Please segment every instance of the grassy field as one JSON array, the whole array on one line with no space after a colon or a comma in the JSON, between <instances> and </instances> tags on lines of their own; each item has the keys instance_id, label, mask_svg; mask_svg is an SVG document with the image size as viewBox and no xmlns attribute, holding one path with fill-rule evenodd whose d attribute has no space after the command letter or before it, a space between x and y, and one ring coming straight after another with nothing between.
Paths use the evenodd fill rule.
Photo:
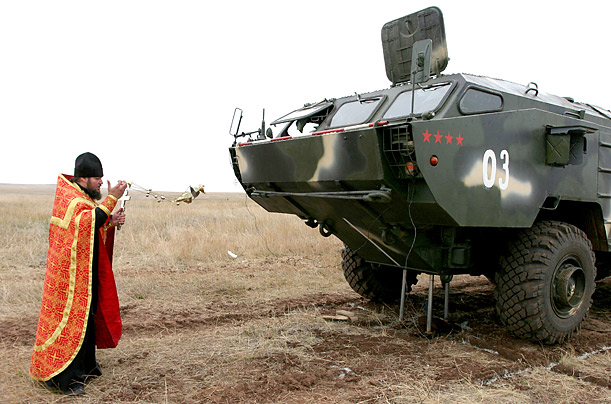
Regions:
<instances>
[{"instance_id":1,"label":"grassy field","mask_svg":"<svg viewBox=\"0 0 611 404\"><path fill-rule=\"evenodd\" d=\"M139 194L127 204L128 223L116 234L114 265L124 326L123 338L116 349L97 351L104 375L86 386L87 395L78 399L51 392L29 378L28 372L44 279L48 229L54 186L0 186L0 397L7 403L395 403L611 403L611 281L599 281L592 311L581 333L570 343L549 347L510 338L500 326L493 309L492 287L484 278L460 277L452 284L451 328L439 330L433 338L423 337L420 326L426 292L426 278L416 286L407 303L407 320L399 323L398 308L366 302L350 289L341 273L339 253L343 244L333 237L324 238L294 217L266 212L240 194L202 195L191 204L158 203ZM351 321L331 321L326 318L341 309L353 314ZM437 288L435 310L441 305L441 288Z\"/></svg>"}]
</instances>

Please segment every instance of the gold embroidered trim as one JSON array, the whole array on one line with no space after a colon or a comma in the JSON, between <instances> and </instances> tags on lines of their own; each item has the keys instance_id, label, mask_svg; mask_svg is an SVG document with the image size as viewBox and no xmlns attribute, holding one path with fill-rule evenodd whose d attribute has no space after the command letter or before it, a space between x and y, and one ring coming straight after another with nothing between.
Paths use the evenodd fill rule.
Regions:
<instances>
[{"instance_id":1,"label":"gold embroidered trim","mask_svg":"<svg viewBox=\"0 0 611 404\"><path fill-rule=\"evenodd\" d=\"M40 352L46 349L54 342L64 329L69 319L69 315L73 304L76 281L77 251L77 244L79 239L78 234L82 214L79 214L75 220L75 235L74 240L71 246L71 252L69 272L69 285L68 296L63 314L62 319L55 331L42 345L35 345L34 350ZM89 297L91 297L91 288L92 276L91 271L93 256L95 221L92 217L90 243L89 272ZM84 331L79 344L79 350L82 343ZM89 307L87 307L86 313L88 316ZM78 348L73 356L74 357L78 352ZM70 359L69 365L73 358ZM85 323L84 329L86 329L86 325Z\"/></svg>"},{"instance_id":2,"label":"gold embroidered trim","mask_svg":"<svg viewBox=\"0 0 611 404\"><path fill-rule=\"evenodd\" d=\"M58 176L70 186L76 190L80 193L84 195L88 198L88 200L92 201L91 199L83 190L79 185L67 179L64 174L61 174Z\"/></svg>"},{"instance_id":3,"label":"gold embroidered trim","mask_svg":"<svg viewBox=\"0 0 611 404\"><path fill-rule=\"evenodd\" d=\"M110 217L111 213L110 211L105 205L101 204L100 205L96 206L105 212L108 217Z\"/></svg>"},{"instance_id":4,"label":"gold embroidered trim","mask_svg":"<svg viewBox=\"0 0 611 404\"><path fill-rule=\"evenodd\" d=\"M50 223L58 226L63 229L68 229L69 224L77 204L81 202L87 204L88 206L95 207L95 204L92 200L83 198L74 198L70 203L63 218L55 217L51 217ZM81 193L83 193L81 189L75 184L66 179L65 176L60 174L60 178L68 184L79 191Z\"/></svg>"},{"instance_id":5,"label":"gold embroidered trim","mask_svg":"<svg viewBox=\"0 0 611 404\"><path fill-rule=\"evenodd\" d=\"M47 381L64 371L73 361L76 356L80 351L86 332L90 313L92 290L92 270L93 256L95 228L95 221L92 217L90 250L89 267L88 304L86 310L85 321L78 345L74 352L67 362L59 369L51 374L46 378L40 378L33 376L32 377L37 380ZM74 289L75 283L71 276L70 284L73 300L74 294ZM77 220L77 224L80 220L80 214ZM66 309L64 312L64 318L66 315ZM46 349L46 348L37 350L40 351ZM64 324L62 328L66 325ZM70 293L69 298L70 300Z\"/></svg>"},{"instance_id":6,"label":"gold embroidered trim","mask_svg":"<svg viewBox=\"0 0 611 404\"><path fill-rule=\"evenodd\" d=\"M95 207L95 205L92 201L82 198L75 198L70 203L63 218L56 217L52 217L50 223L58 226L63 229L68 229L70 222L70 220L78 203L85 203L91 207Z\"/></svg>"},{"instance_id":7,"label":"gold embroidered trim","mask_svg":"<svg viewBox=\"0 0 611 404\"><path fill-rule=\"evenodd\" d=\"M118 200L113 196L112 195L108 195L102 202L98 207L102 209L107 215L109 218L110 216L112 211L115 207L117 203Z\"/></svg>"}]
</instances>

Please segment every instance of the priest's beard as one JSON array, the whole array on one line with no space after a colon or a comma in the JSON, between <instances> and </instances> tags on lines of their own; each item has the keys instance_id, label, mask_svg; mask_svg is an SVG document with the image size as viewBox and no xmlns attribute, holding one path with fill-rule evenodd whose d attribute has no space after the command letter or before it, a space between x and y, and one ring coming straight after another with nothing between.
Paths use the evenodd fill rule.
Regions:
<instances>
[{"instance_id":1,"label":"priest's beard","mask_svg":"<svg viewBox=\"0 0 611 404\"><path fill-rule=\"evenodd\" d=\"M92 180L88 177L85 188L84 186L83 188L84 192L94 200L100 200L102 197L100 190L98 189L97 188L95 184L92 184Z\"/></svg>"},{"instance_id":2,"label":"priest's beard","mask_svg":"<svg viewBox=\"0 0 611 404\"><path fill-rule=\"evenodd\" d=\"M99 190L86 188L84 190L86 194L92 198L94 200L100 200L102 197L101 193Z\"/></svg>"}]
</instances>

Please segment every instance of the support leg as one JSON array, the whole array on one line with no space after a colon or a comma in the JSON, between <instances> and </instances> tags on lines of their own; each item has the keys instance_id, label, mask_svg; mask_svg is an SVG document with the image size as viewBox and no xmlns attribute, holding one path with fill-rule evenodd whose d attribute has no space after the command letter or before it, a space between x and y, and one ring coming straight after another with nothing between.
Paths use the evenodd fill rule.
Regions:
<instances>
[{"instance_id":1,"label":"support leg","mask_svg":"<svg viewBox=\"0 0 611 404\"><path fill-rule=\"evenodd\" d=\"M399 320L403 322L404 314L404 309L406 294L406 283L407 271L405 268L403 271L402 281L401 296L400 303L400 307Z\"/></svg>"},{"instance_id":2,"label":"support leg","mask_svg":"<svg viewBox=\"0 0 611 404\"><path fill-rule=\"evenodd\" d=\"M449 287L450 283L448 282L444 282L444 315L443 320L447 320L449 316Z\"/></svg>"},{"instance_id":3,"label":"support leg","mask_svg":"<svg viewBox=\"0 0 611 404\"><path fill-rule=\"evenodd\" d=\"M427 310L426 333L430 334L432 330L432 315L433 299L434 279L434 275L431 274L430 277L429 289L428 300Z\"/></svg>"}]
</instances>

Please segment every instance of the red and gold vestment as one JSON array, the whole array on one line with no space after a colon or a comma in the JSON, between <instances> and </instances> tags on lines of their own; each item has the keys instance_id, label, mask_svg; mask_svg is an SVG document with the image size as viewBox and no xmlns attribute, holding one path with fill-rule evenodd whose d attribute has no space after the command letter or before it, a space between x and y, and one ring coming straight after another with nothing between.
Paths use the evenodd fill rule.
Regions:
<instances>
[{"instance_id":1,"label":"red and gold vestment","mask_svg":"<svg viewBox=\"0 0 611 404\"><path fill-rule=\"evenodd\" d=\"M95 317L95 340L98 348L111 348L116 346L121 335L121 323L117 293L111 265L114 236L114 227L103 227L98 230L98 237L95 237L96 208L101 209L109 217L117 202L115 196L109 195L98 205L75 184L70 181L71 176L59 175L49 232L49 245L46 273L40 315L32 358L30 372L34 379L46 381L60 373L72 362L80 349L85 335L89 316L94 311L91 307L92 297L92 289L95 284L92 280L92 267L94 258L94 241L98 239L97 262L99 284L98 289L98 301Z\"/></svg>"}]
</instances>

